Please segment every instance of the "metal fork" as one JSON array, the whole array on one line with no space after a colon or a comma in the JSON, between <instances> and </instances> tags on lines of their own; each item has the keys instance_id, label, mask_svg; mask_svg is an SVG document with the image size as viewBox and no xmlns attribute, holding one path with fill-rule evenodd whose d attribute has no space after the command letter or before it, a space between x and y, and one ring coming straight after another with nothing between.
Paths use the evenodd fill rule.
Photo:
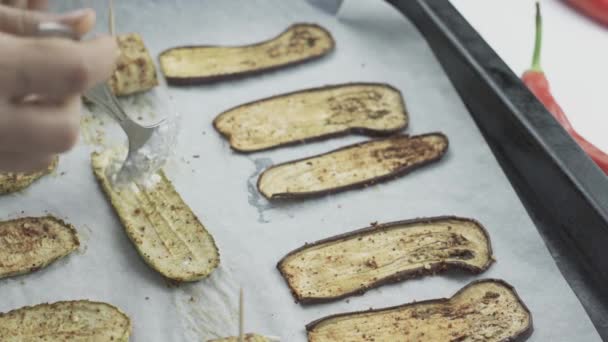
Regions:
<instances>
[{"instance_id":1,"label":"metal fork","mask_svg":"<svg viewBox=\"0 0 608 342\"><path fill-rule=\"evenodd\" d=\"M144 126L138 123L125 113L117 98L111 90L106 82L99 84L92 88L84 94L86 99L101 107L116 120L125 132L128 138L128 143L129 147L127 161L146 143L158 128L160 126L165 123L165 119L151 126ZM124 168L124 163L122 168Z\"/></svg>"},{"instance_id":2,"label":"metal fork","mask_svg":"<svg viewBox=\"0 0 608 342\"><path fill-rule=\"evenodd\" d=\"M119 176L126 173L125 167L132 158L148 141L160 126L164 124L167 119L163 119L154 125L144 126L138 123L125 113L120 103L106 82L102 82L89 90L83 95L87 100L102 108L111 116L115 119L126 133L128 140L128 155L118 172ZM59 37L73 40L77 38L71 28L60 23L54 22L42 22L38 28L38 36L43 37ZM138 167L135 163L129 164ZM124 180L125 177L116 177Z\"/></svg>"}]
</instances>

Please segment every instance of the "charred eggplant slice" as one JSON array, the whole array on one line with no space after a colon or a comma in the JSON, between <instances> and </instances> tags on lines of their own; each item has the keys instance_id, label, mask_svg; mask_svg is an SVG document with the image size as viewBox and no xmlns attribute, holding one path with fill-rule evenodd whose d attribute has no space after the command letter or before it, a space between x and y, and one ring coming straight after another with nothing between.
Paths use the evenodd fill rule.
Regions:
<instances>
[{"instance_id":1,"label":"charred eggplant slice","mask_svg":"<svg viewBox=\"0 0 608 342\"><path fill-rule=\"evenodd\" d=\"M104 342L110 341L121 342L128 342L132 329L129 317L114 306L104 303L81 300L79 301L67 301L50 304L42 304L30 307L25 307L2 314L0 312L0 340L4 342L44 341Z\"/></svg>"},{"instance_id":2,"label":"charred eggplant slice","mask_svg":"<svg viewBox=\"0 0 608 342\"><path fill-rule=\"evenodd\" d=\"M214 127L228 139L232 148L241 152L253 152L280 146L321 139L353 132L371 135L389 135L407 127L408 117L401 93L390 85L374 83L353 83L309 89L277 96L245 104L229 110L219 115L214 121Z\"/></svg>"},{"instance_id":3,"label":"charred eggplant slice","mask_svg":"<svg viewBox=\"0 0 608 342\"><path fill-rule=\"evenodd\" d=\"M172 48L163 52L159 57L161 68L168 82L175 85L202 83L240 77L280 68L301 63L324 56L334 48L335 44L331 34L323 28L314 24L301 23L293 25L276 37L266 41L244 46L189 46Z\"/></svg>"},{"instance_id":4,"label":"charred eggplant slice","mask_svg":"<svg viewBox=\"0 0 608 342\"><path fill-rule=\"evenodd\" d=\"M162 171L154 174L146 185L132 183L115 189L107 175L107 169L116 162L114 153L109 150L102 153L92 153L92 164L94 173L101 186L123 225L128 236L144 260L154 269L167 278L179 282L194 281L209 276L219 263L219 252L211 235L184 201Z\"/></svg>"},{"instance_id":5,"label":"charred eggplant slice","mask_svg":"<svg viewBox=\"0 0 608 342\"><path fill-rule=\"evenodd\" d=\"M44 176L49 174L55 170L57 166L58 162L58 158L55 158L48 168L44 170L31 173L0 173L0 195L12 193L20 191L28 187L33 183Z\"/></svg>"},{"instance_id":6,"label":"charred eggplant slice","mask_svg":"<svg viewBox=\"0 0 608 342\"><path fill-rule=\"evenodd\" d=\"M372 341L483 341L488 342L511 341L526 341L533 332L533 326L531 313L519 297L514 288L502 280L489 279L471 283L462 289L449 299L444 298L411 303L399 306L375 310L334 315L318 320L307 325L309 342Z\"/></svg>"},{"instance_id":7,"label":"charred eggplant slice","mask_svg":"<svg viewBox=\"0 0 608 342\"><path fill-rule=\"evenodd\" d=\"M361 294L371 288L398 281L455 268L463 269L475 274L485 271L493 262L491 244L487 233L481 224L473 220L455 217L436 217L403 221L376 225L308 244L290 253L279 262L277 266L297 301L303 304L308 304L332 301L355 294Z\"/></svg>"},{"instance_id":8,"label":"charred eggplant slice","mask_svg":"<svg viewBox=\"0 0 608 342\"><path fill-rule=\"evenodd\" d=\"M68 255L79 247L79 241L76 230L70 225L54 217L48 216L39 218L29 217L0 222L0 278L9 277L29 273L45 267L55 261Z\"/></svg>"},{"instance_id":9,"label":"charred eggplant slice","mask_svg":"<svg viewBox=\"0 0 608 342\"><path fill-rule=\"evenodd\" d=\"M441 133L430 133L411 137L402 135L360 143L341 148L324 154L285 163L270 167L260 175L257 186L262 195L270 200L277 199L298 198L316 196L365 186L404 175L413 170L441 159L448 147L448 138Z\"/></svg>"},{"instance_id":10,"label":"charred eggplant slice","mask_svg":"<svg viewBox=\"0 0 608 342\"><path fill-rule=\"evenodd\" d=\"M120 50L120 53L115 70L111 76L109 83L110 87L115 95L120 96L128 95L148 90L158 85L156 68L150 54L146 48L140 35L136 33L132 33L117 36L118 45Z\"/></svg>"}]
</instances>

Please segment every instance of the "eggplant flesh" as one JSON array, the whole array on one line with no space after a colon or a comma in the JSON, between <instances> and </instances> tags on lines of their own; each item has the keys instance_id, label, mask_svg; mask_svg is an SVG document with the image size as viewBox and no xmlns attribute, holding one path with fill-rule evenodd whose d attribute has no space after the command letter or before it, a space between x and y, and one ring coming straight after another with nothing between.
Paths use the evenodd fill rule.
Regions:
<instances>
[{"instance_id":1,"label":"eggplant flesh","mask_svg":"<svg viewBox=\"0 0 608 342\"><path fill-rule=\"evenodd\" d=\"M49 174L55 170L57 166L58 162L58 158L55 158L52 162L47 168L43 170L30 173L0 173L0 195L2 195L17 192L23 190L27 188L33 183L44 176Z\"/></svg>"},{"instance_id":2,"label":"eggplant flesh","mask_svg":"<svg viewBox=\"0 0 608 342\"><path fill-rule=\"evenodd\" d=\"M448 147L448 140L446 136L440 133L430 133L422 135L409 137L404 135L400 135L387 138L374 140L341 148L324 154L272 166L263 172L258 179L258 189L262 195L268 199L296 198L318 196L354 188L362 187L404 175L413 170L441 159Z\"/></svg>"},{"instance_id":3,"label":"eggplant flesh","mask_svg":"<svg viewBox=\"0 0 608 342\"><path fill-rule=\"evenodd\" d=\"M375 83L353 83L308 89L272 97L238 106L222 113L214 121L214 127L228 139L232 148L241 152L252 152L345 134L351 132L372 135L388 135L404 129L408 122L408 117L401 93L390 85Z\"/></svg>"},{"instance_id":4,"label":"eggplant flesh","mask_svg":"<svg viewBox=\"0 0 608 342\"><path fill-rule=\"evenodd\" d=\"M0 278L15 276L32 272L45 267L57 260L66 256L78 248L80 244L74 227L52 216L45 217L26 217L8 221L0 222Z\"/></svg>"},{"instance_id":5,"label":"eggplant flesh","mask_svg":"<svg viewBox=\"0 0 608 342\"><path fill-rule=\"evenodd\" d=\"M129 317L114 306L104 303L80 300L78 301L67 301L21 308L0 315L0 340L4 342L49 341L97 342L113 341L118 342L128 342L132 329Z\"/></svg>"},{"instance_id":6,"label":"eggplant flesh","mask_svg":"<svg viewBox=\"0 0 608 342\"><path fill-rule=\"evenodd\" d=\"M491 279L471 283L449 299L444 298L411 303L396 307L335 315L324 318L307 325L309 342L368 341L451 341L474 342L524 341L532 334L533 326L530 312L512 287L504 281Z\"/></svg>"},{"instance_id":7,"label":"eggplant flesh","mask_svg":"<svg viewBox=\"0 0 608 342\"><path fill-rule=\"evenodd\" d=\"M278 267L297 301L304 304L326 302L365 292L369 289L385 284L456 268L476 274L485 271L493 262L492 250L489 237L482 225L471 219L447 216L442 217L418 219L377 225L333 237L306 245L290 253L278 263Z\"/></svg>"},{"instance_id":8,"label":"eggplant flesh","mask_svg":"<svg viewBox=\"0 0 608 342\"><path fill-rule=\"evenodd\" d=\"M324 56L334 48L335 44L331 34L323 28L315 24L300 23L291 26L275 38L254 44L241 46L188 46L171 48L161 53L159 58L162 71L169 83L178 85L210 82L240 77L280 68L304 62Z\"/></svg>"},{"instance_id":9,"label":"eggplant flesh","mask_svg":"<svg viewBox=\"0 0 608 342\"><path fill-rule=\"evenodd\" d=\"M123 96L146 91L153 88L158 85L156 66L140 35L136 33L130 33L117 36L117 40L120 52L115 69L108 82L113 93L117 96Z\"/></svg>"},{"instance_id":10,"label":"eggplant flesh","mask_svg":"<svg viewBox=\"0 0 608 342\"><path fill-rule=\"evenodd\" d=\"M243 337L243 342L269 342L272 341L264 336L255 334L248 333L250 334L245 334ZM209 342L240 342L239 337L225 337L227 338L222 338L210 340L207 341Z\"/></svg>"},{"instance_id":11,"label":"eggplant flesh","mask_svg":"<svg viewBox=\"0 0 608 342\"><path fill-rule=\"evenodd\" d=\"M92 164L94 173L105 194L118 216L127 234L139 253L148 264L166 278L179 282L193 281L208 277L219 264L219 253L212 236L180 196L162 170L153 175L144 183L130 183L115 188L108 176L109 171L118 163L117 155L111 149L100 153L92 153Z\"/></svg>"}]
</instances>

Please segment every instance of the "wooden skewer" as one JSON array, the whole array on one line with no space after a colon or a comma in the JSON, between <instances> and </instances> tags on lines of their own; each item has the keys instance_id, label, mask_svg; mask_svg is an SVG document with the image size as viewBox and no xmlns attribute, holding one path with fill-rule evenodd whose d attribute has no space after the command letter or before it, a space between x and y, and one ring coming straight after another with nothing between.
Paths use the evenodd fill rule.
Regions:
<instances>
[{"instance_id":1,"label":"wooden skewer","mask_svg":"<svg viewBox=\"0 0 608 342\"><path fill-rule=\"evenodd\" d=\"M244 308L243 291L242 287L241 287L239 295L239 342L244 342Z\"/></svg>"},{"instance_id":2,"label":"wooden skewer","mask_svg":"<svg viewBox=\"0 0 608 342\"><path fill-rule=\"evenodd\" d=\"M109 31L112 36L116 35L115 34L115 24L114 11L113 0L109 0L108 6L109 8Z\"/></svg>"}]
</instances>

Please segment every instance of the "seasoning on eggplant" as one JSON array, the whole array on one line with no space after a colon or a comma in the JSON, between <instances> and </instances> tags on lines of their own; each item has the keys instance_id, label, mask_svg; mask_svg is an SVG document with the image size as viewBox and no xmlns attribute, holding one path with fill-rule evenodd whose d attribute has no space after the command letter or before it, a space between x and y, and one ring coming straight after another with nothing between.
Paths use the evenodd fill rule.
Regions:
<instances>
[{"instance_id":1,"label":"seasoning on eggplant","mask_svg":"<svg viewBox=\"0 0 608 342\"><path fill-rule=\"evenodd\" d=\"M280 261L277 266L297 301L303 304L326 302L357 294L361 294L368 290L382 285L451 269L461 269L476 274L485 271L493 262L492 250L489 237L482 225L471 219L452 217L435 217L372 225L367 228L332 237L306 245L291 252Z\"/></svg>"},{"instance_id":2,"label":"seasoning on eggplant","mask_svg":"<svg viewBox=\"0 0 608 342\"><path fill-rule=\"evenodd\" d=\"M155 65L150 54L146 48L140 35L136 33L132 33L117 36L118 45L120 50L120 55L117 62L116 68L108 82L114 94L118 96L129 95L134 93L146 91L158 85Z\"/></svg>"},{"instance_id":3,"label":"seasoning on eggplant","mask_svg":"<svg viewBox=\"0 0 608 342\"><path fill-rule=\"evenodd\" d=\"M441 159L448 147L448 138L441 133L430 133L411 137L400 135L388 138L369 141L348 146L323 154L273 166L264 171L259 177L257 186L262 195L270 200L279 199L317 196L350 189L362 187L404 175L418 168Z\"/></svg>"},{"instance_id":4,"label":"seasoning on eggplant","mask_svg":"<svg viewBox=\"0 0 608 342\"><path fill-rule=\"evenodd\" d=\"M371 135L389 135L407 127L408 117L401 93L390 85L375 83L353 83L308 89L272 97L249 103L228 110L218 116L214 121L215 128L228 139L232 148L242 152L253 152L280 146L321 139L351 133L359 133Z\"/></svg>"},{"instance_id":5,"label":"seasoning on eggplant","mask_svg":"<svg viewBox=\"0 0 608 342\"><path fill-rule=\"evenodd\" d=\"M415 302L399 306L367 311L339 314L327 317L311 323L306 327L308 331L308 342L336 342L347 341L351 342L384 341L482 341L487 342L510 341L526 341L533 332L532 315L512 286L501 280L489 279L470 283L449 299L444 298Z\"/></svg>"},{"instance_id":6,"label":"seasoning on eggplant","mask_svg":"<svg viewBox=\"0 0 608 342\"><path fill-rule=\"evenodd\" d=\"M70 225L54 217L48 216L39 218L29 217L0 222L0 278L9 277L29 273L45 267L57 260L68 255L79 247L79 242L76 230Z\"/></svg>"},{"instance_id":7,"label":"seasoning on eggplant","mask_svg":"<svg viewBox=\"0 0 608 342\"><path fill-rule=\"evenodd\" d=\"M117 162L115 153L109 150L102 153L92 153L92 165L96 177L124 227L127 234L139 253L150 266L165 277L180 282L193 281L208 277L219 264L219 252L211 235L184 201L162 171L155 173L143 184L130 183L115 189L107 175L107 170Z\"/></svg>"},{"instance_id":8,"label":"seasoning on eggplant","mask_svg":"<svg viewBox=\"0 0 608 342\"><path fill-rule=\"evenodd\" d=\"M132 329L129 317L117 308L109 304L82 300L77 301L66 301L20 308L6 313L0 313L0 340L4 342L43 341L103 342L111 341L118 342L128 342Z\"/></svg>"},{"instance_id":9,"label":"seasoning on eggplant","mask_svg":"<svg viewBox=\"0 0 608 342\"><path fill-rule=\"evenodd\" d=\"M323 28L315 24L300 23L293 25L273 39L249 45L239 46L188 46L172 48L163 52L159 57L161 69L170 84L187 84L202 83L241 77L248 75L281 68L292 65L301 63L324 56L334 48L335 43L330 33Z\"/></svg>"},{"instance_id":10,"label":"seasoning on eggplant","mask_svg":"<svg viewBox=\"0 0 608 342\"><path fill-rule=\"evenodd\" d=\"M47 169L31 173L0 173L0 195L7 194L20 191L30 186L34 182L44 176L52 172L56 169L58 162L58 158L55 158L51 164L49 165Z\"/></svg>"}]
</instances>

